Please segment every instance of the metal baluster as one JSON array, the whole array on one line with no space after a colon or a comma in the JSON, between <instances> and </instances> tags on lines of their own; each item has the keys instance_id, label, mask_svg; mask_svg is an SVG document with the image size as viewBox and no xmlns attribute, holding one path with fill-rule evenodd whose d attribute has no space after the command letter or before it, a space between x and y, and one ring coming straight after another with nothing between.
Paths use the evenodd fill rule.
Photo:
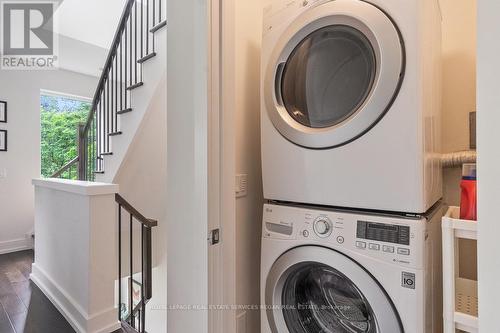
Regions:
<instances>
[{"instance_id":1,"label":"metal baluster","mask_svg":"<svg viewBox=\"0 0 500 333\"><path fill-rule=\"evenodd\" d=\"M98 148L98 152L97 156L100 157L101 157L101 153L103 152L102 148L102 124L103 126L102 117L102 100L100 100L98 105L99 113L98 120L99 118L98 127L98 143L99 141ZM100 159L99 162L99 171L102 171L102 167Z\"/></svg>"},{"instance_id":2,"label":"metal baluster","mask_svg":"<svg viewBox=\"0 0 500 333\"><path fill-rule=\"evenodd\" d=\"M151 0L146 0L146 54L149 54L149 42L150 34L149 29L150 31L149 18L149 1Z\"/></svg>"},{"instance_id":3,"label":"metal baluster","mask_svg":"<svg viewBox=\"0 0 500 333\"><path fill-rule=\"evenodd\" d=\"M108 117L110 125L108 129L108 131L107 135L109 143L109 148L108 152L111 152L112 147L111 146L111 139L109 135L111 133L113 126L113 122L111 110L112 97L110 87L110 71L108 71L107 82L107 97L108 95L107 102L107 107L106 105Z\"/></svg>"},{"instance_id":4,"label":"metal baluster","mask_svg":"<svg viewBox=\"0 0 500 333\"><path fill-rule=\"evenodd\" d=\"M144 46L143 42L144 36L144 6L141 1L140 8L140 13L141 21L140 19L141 41L141 50L140 54L141 56L141 60L144 56L144 50L143 46Z\"/></svg>"},{"instance_id":5,"label":"metal baluster","mask_svg":"<svg viewBox=\"0 0 500 333\"><path fill-rule=\"evenodd\" d=\"M152 12L152 26L154 27L156 24L156 0L152 0L153 4L151 5L153 5ZM153 38L153 43L154 41L154 36Z\"/></svg>"},{"instance_id":6,"label":"metal baluster","mask_svg":"<svg viewBox=\"0 0 500 333\"><path fill-rule=\"evenodd\" d=\"M102 119L101 102L100 99L97 105L97 120L98 118L97 127L97 151L96 158L101 156L102 148L102 139L101 135ZM98 168L99 172L101 170L100 161L98 158Z\"/></svg>"},{"instance_id":7,"label":"metal baluster","mask_svg":"<svg viewBox=\"0 0 500 333\"><path fill-rule=\"evenodd\" d=\"M83 133L84 139L84 161L84 177L85 182L87 180L88 170L88 139L87 132L85 132Z\"/></svg>"},{"instance_id":8,"label":"metal baluster","mask_svg":"<svg viewBox=\"0 0 500 333\"><path fill-rule=\"evenodd\" d=\"M159 7L158 12L159 18L158 22L159 24L162 20L162 0L159 0L158 9Z\"/></svg>"},{"instance_id":9,"label":"metal baluster","mask_svg":"<svg viewBox=\"0 0 500 333\"><path fill-rule=\"evenodd\" d=\"M121 285L122 287L121 281L122 283L122 271L121 262L122 258L121 253L122 250L121 245L122 238L121 231L122 227L121 210L122 207L120 203L118 206L118 319L121 323L122 318L121 317L121 308L122 292Z\"/></svg>"},{"instance_id":10,"label":"metal baluster","mask_svg":"<svg viewBox=\"0 0 500 333\"><path fill-rule=\"evenodd\" d=\"M145 294L144 290L145 286L145 271L146 273L144 262L144 245L145 247L144 241L144 237L145 235L144 230L145 226L141 224L141 272L142 270L141 277L141 305L142 311L140 319L141 321L141 327L144 328L145 326L145 315L146 311L145 306Z\"/></svg>"},{"instance_id":11,"label":"metal baluster","mask_svg":"<svg viewBox=\"0 0 500 333\"><path fill-rule=\"evenodd\" d=\"M110 124L110 133L109 131L108 136L109 134L114 132L114 127L113 106L114 99L113 92L113 64L112 66L113 61L111 61L111 65L109 71L108 82L109 99L109 104ZM112 139L110 139L110 142L112 142Z\"/></svg>"},{"instance_id":12,"label":"metal baluster","mask_svg":"<svg viewBox=\"0 0 500 333\"><path fill-rule=\"evenodd\" d=\"M118 58L116 54L115 56L115 63L114 78L115 98L115 105L114 109L115 125L115 132L119 131L118 130L118 113L117 115L118 107L118 71L117 73L118 67Z\"/></svg>"},{"instance_id":13,"label":"metal baluster","mask_svg":"<svg viewBox=\"0 0 500 333\"><path fill-rule=\"evenodd\" d=\"M104 132L104 134L106 138L106 152L107 154L110 150L109 141L109 122L110 124L109 117L108 109L109 97L109 91L107 88L108 84L107 80L104 89L104 113L106 117L106 129Z\"/></svg>"},{"instance_id":14,"label":"metal baluster","mask_svg":"<svg viewBox=\"0 0 500 333\"><path fill-rule=\"evenodd\" d=\"M137 51L138 46L137 33L138 33L137 24L137 0L134 4L134 11L135 31L135 46L134 44L135 50L135 60L134 64L135 70L135 83L138 83L138 73L137 68L138 62L137 64L138 56L138 49Z\"/></svg>"},{"instance_id":15,"label":"metal baluster","mask_svg":"<svg viewBox=\"0 0 500 333\"><path fill-rule=\"evenodd\" d=\"M96 167L97 159L95 158L96 154L96 115L94 111L94 118L92 124L92 159L91 157L92 172L91 176L93 181L95 176L94 172L96 169Z\"/></svg>"},{"instance_id":16,"label":"metal baluster","mask_svg":"<svg viewBox=\"0 0 500 333\"><path fill-rule=\"evenodd\" d=\"M130 74L129 82L129 86L132 86L133 78L133 69L132 65L133 54L133 50L132 46L133 44L132 40L133 36L133 29L132 16L130 16L129 19L129 42L130 60L130 70L129 74Z\"/></svg>"},{"instance_id":17,"label":"metal baluster","mask_svg":"<svg viewBox=\"0 0 500 333\"><path fill-rule=\"evenodd\" d=\"M129 291L129 305L130 317L132 325L135 329L135 324L133 318L133 289L132 291L133 284L132 279L133 281L133 217L131 213L130 214L130 270Z\"/></svg>"},{"instance_id":18,"label":"metal baluster","mask_svg":"<svg viewBox=\"0 0 500 333\"><path fill-rule=\"evenodd\" d=\"M94 171L95 171L99 170L97 168L98 159L97 161L97 114L95 111L94 116L94 127L93 125L94 130L93 147L94 147L93 152L93 165ZM93 174L93 178L95 178L95 174Z\"/></svg>"},{"instance_id":19,"label":"metal baluster","mask_svg":"<svg viewBox=\"0 0 500 333\"><path fill-rule=\"evenodd\" d=\"M127 35L128 28L127 30L127 25L125 25L125 39L124 37L125 43L125 79L122 83L124 86L125 84L125 89L127 86L127 66L128 68L127 61L127 53L128 55L127 46ZM126 89L125 90L125 108L128 108L128 102L127 104L128 94L127 89Z\"/></svg>"},{"instance_id":20,"label":"metal baluster","mask_svg":"<svg viewBox=\"0 0 500 333\"><path fill-rule=\"evenodd\" d=\"M91 123L85 133L86 141L86 179L84 180L88 181L90 177L89 178L90 160L90 156L89 152L90 144Z\"/></svg>"},{"instance_id":21,"label":"metal baluster","mask_svg":"<svg viewBox=\"0 0 500 333\"><path fill-rule=\"evenodd\" d=\"M121 40L120 43L120 78L119 83L120 87L119 92L120 90L120 110L124 110L123 103L123 45Z\"/></svg>"}]
</instances>

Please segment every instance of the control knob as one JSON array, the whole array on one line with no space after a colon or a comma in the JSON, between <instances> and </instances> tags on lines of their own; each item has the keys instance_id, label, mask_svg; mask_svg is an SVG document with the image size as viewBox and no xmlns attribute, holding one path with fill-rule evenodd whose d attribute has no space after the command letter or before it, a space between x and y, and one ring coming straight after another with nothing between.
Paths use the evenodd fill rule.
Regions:
<instances>
[{"instance_id":1,"label":"control knob","mask_svg":"<svg viewBox=\"0 0 500 333\"><path fill-rule=\"evenodd\" d=\"M314 226L314 230L316 234L320 237L327 237L331 234L332 230L332 225L330 220L326 218L319 218L315 221Z\"/></svg>"}]
</instances>

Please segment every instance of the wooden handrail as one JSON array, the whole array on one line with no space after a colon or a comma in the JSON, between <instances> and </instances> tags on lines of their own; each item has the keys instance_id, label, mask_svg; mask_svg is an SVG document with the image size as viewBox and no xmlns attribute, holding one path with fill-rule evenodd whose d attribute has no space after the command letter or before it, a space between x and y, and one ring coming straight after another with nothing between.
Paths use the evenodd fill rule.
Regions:
<instances>
[{"instance_id":1,"label":"wooden handrail","mask_svg":"<svg viewBox=\"0 0 500 333\"><path fill-rule=\"evenodd\" d=\"M50 178L59 178L62 174L73 166L78 163L79 159L79 156L78 156L74 158L74 159L67 163L57 171L50 176Z\"/></svg>"},{"instance_id":2,"label":"wooden handrail","mask_svg":"<svg viewBox=\"0 0 500 333\"><path fill-rule=\"evenodd\" d=\"M115 195L115 199L118 204L124 209L135 217L137 221L146 226L150 228L155 227L159 224L156 220L147 218L138 211L128 202L120 195L118 193L116 194Z\"/></svg>"}]
</instances>

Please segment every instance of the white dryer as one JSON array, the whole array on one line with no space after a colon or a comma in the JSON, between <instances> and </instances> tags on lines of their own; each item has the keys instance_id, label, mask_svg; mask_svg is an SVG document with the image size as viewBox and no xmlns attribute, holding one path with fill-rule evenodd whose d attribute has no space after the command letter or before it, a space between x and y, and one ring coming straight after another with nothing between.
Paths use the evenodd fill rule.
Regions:
<instances>
[{"instance_id":1,"label":"white dryer","mask_svg":"<svg viewBox=\"0 0 500 333\"><path fill-rule=\"evenodd\" d=\"M370 215L348 212L317 210L287 206L264 205L261 271L261 333L438 333L442 332L442 291L440 253L440 221L442 210L437 206L432 216L412 219L397 217Z\"/></svg>"},{"instance_id":2,"label":"white dryer","mask_svg":"<svg viewBox=\"0 0 500 333\"><path fill-rule=\"evenodd\" d=\"M276 1L265 9L262 51L261 118L264 197L271 200L398 212L425 213L441 196L441 172L439 159L441 23L438 0L287 0Z\"/></svg>"}]
</instances>

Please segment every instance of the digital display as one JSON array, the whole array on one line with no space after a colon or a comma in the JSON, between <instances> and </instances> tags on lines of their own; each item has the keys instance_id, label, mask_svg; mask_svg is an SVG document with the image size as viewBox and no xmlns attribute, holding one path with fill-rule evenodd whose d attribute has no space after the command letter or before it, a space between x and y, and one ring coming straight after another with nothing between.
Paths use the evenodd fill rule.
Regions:
<instances>
[{"instance_id":1,"label":"digital display","mask_svg":"<svg viewBox=\"0 0 500 333\"><path fill-rule=\"evenodd\" d=\"M410 226L405 226L393 225L363 221L358 221L357 226L357 238L367 239L368 240L378 241L397 244L404 245L410 245Z\"/></svg>"}]
</instances>

